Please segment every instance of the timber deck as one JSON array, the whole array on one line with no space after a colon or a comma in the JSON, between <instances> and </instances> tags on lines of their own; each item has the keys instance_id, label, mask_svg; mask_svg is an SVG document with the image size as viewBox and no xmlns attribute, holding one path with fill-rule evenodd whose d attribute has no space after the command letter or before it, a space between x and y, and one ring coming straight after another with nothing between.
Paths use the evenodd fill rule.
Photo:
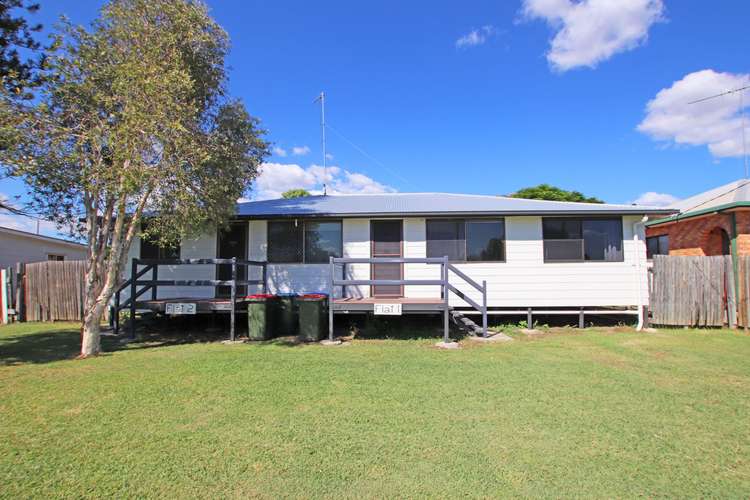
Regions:
<instances>
[{"instance_id":1,"label":"timber deck","mask_svg":"<svg viewBox=\"0 0 750 500\"><path fill-rule=\"evenodd\" d=\"M142 310L148 310L160 313L165 313L167 303L192 303L196 304L196 314L203 314L217 312L231 312L232 308L232 304L230 298L206 298L184 297L136 301L136 308ZM245 301L241 299L237 299L236 304L241 304ZM243 309L237 308L238 313Z\"/></svg>"},{"instance_id":2,"label":"timber deck","mask_svg":"<svg viewBox=\"0 0 750 500\"><path fill-rule=\"evenodd\" d=\"M445 304L442 298L413 298L395 297L391 298L385 297L373 297L353 298L350 297L346 298L337 298L333 300L333 308L334 312L341 312L345 313L351 311L373 312L375 304L401 304L403 313L412 312L423 312L428 311L432 312L444 310Z\"/></svg>"}]
</instances>

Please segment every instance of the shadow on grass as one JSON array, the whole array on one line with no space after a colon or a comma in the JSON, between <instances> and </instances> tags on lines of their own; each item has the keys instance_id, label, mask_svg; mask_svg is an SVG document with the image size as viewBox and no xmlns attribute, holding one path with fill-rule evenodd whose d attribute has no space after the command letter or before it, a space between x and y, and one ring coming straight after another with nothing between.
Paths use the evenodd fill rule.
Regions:
<instances>
[{"instance_id":1,"label":"shadow on grass","mask_svg":"<svg viewBox=\"0 0 750 500\"><path fill-rule=\"evenodd\" d=\"M37 323L24 323L17 327L20 332L0 335L0 366L28 364L37 364L74 359L79 355L81 342L79 327L57 327L53 324ZM101 339L102 354L126 350L146 349L185 344L215 342L227 339L224 329L198 326L190 330L179 324L170 325L152 322L145 322L138 327L136 340L129 342L125 335L115 336L103 332Z\"/></svg>"},{"instance_id":2,"label":"shadow on grass","mask_svg":"<svg viewBox=\"0 0 750 500\"><path fill-rule=\"evenodd\" d=\"M228 326L222 321L211 320L205 321L196 318L191 321L183 320L156 319L139 322L136 340L128 342L126 337L127 327L123 328L121 336L103 335L101 341L103 354L127 350L149 349L189 344L222 342L228 339ZM29 324L22 325L20 332L0 336L0 366L47 363L57 361L74 359L80 352L80 330L76 327L56 327L50 324ZM398 318L352 317L347 322L337 318L336 338L354 338L361 340L440 340L443 334L442 319L435 316L403 316ZM250 343L261 346L299 347L308 343L298 337L288 336ZM451 324L451 339L460 340L466 335ZM239 324L237 334L238 341L246 338L246 326ZM322 336L328 336L326 330Z\"/></svg>"},{"instance_id":3,"label":"shadow on grass","mask_svg":"<svg viewBox=\"0 0 750 500\"><path fill-rule=\"evenodd\" d=\"M0 366L27 364L45 363L75 358L80 353L80 330L76 328L66 328L50 329L48 325L39 324L42 331L0 336ZM102 346L104 350L111 350L113 345L120 344L112 338L102 337Z\"/></svg>"}]
</instances>

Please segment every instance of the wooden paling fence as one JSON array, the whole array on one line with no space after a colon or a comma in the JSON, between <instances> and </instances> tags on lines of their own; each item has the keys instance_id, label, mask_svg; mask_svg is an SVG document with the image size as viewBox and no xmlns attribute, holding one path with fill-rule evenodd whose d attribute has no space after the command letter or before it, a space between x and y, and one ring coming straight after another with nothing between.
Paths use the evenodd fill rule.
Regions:
<instances>
[{"instance_id":1,"label":"wooden paling fence","mask_svg":"<svg viewBox=\"0 0 750 500\"><path fill-rule=\"evenodd\" d=\"M688 326L737 326L737 308L734 266L731 256L696 257L688 256L666 256L654 255L652 275L650 281L650 307L652 316L651 321L657 325ZM738 309L747 309L748 286L739 287L743 306ZM750 269L747 265L750 261L745 258L745 269ZM750 279L750 275L746 272L746 280Z\"/></svg>"},{"instance_id":2,"label":"wooden paling fence","mask_svg":"<svg viewBox=\"0 0 750 500\"><path fill-rule=\"evenodd\" d=\"M22 264L5 270L5 274L12 277L4 282L6 302L5 309L13 314L7 314L6 320L21 321L80 321L83 317L85 261L46 261L34 263Z\"/></svg>"}]
</instances>

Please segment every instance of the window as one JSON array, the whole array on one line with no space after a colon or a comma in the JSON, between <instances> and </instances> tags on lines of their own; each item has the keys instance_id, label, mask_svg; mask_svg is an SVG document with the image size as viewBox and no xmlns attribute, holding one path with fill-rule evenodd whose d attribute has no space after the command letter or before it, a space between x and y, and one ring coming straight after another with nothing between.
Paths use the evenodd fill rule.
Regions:
<instances>
[{"instance_id":1,"label":"window","mask_svg":"<svg viewBox=\"0 0 750 500\"><path fill-rule=\"evenodd\" d=\"M551 262L608 261L606 262L624 261L623 249L622 218L543 218L544 262Z\"/></svg>"},{"instance_id":2,"label":"window","mask_svg":"<svg viewBox=\"0 0 750 500\"><path fill-rule=\"evenodd\" d=\"M316 222L306 221L304 225L305 235L305 263L328 263L330 257L341 257L342 253L342 224L340 221L324 222Z\"/></svg>"},{"instance_id":3,"label":"window","mask_svg":"<svg viewBox=\"0 0 750 500\"><path fill-rule=\"evenodd\" d=\"M268 221L267 237L268 241L267 258L268 262L275 263L301 263L303 260L303 230L302 223L295 221Z\"/></svg>"},{"instance_id":4,"label":"window","mask_svg":"<svg viewBox=\"0 0 750 500\"><path fill-rule=\"evenodd\" d=\"M65 259L64 255L56 254L48 254L47 259L49 261L64 261Z\"/></svg>"},{"instance_id":5,"label":"window","mask_svg":"<svg viewBox=\"0 0 750 500\"><path fill-rule=\"evenodd\" d=\"M491 221L466 221L466 261L505 261L504 235L504 220L499 220Z\"/></svg>"},{"instance_id":6,"label":"window","mask_svg":"<svg viewBox=\"0 0 750 500\"><path fill-rule=\"evenodd\" d=\"M503 262L505 258L504 238L504 220L465 220L435 219L427 221L427 257L442 257L447 255L450 261L488 261Z\"/></svg>"},{"instance_id":7,"label":"window","mask_svg":"<svg viewBox=\"0 0 750 500\"><path fill-rule=\"evenodd\" d=\"M341 257L343 253L342 221L269 221L267 234L268 240L268 262L275 263L328 263L330 257Z\"/></svg>"},{"instance_id":8,"label":"window","mask_svg":"<svg viewBox=\"0 0 750 500\"><path fill-rule=\"evenodd\" d=\"M180 249L179 245L167 247L161 247L157 244L147 239L143 238L140 243L140 259L180 259Z\"/></svg>"},{"instance_id":9,"label":"window","mask_svg":"<svg viewBox=\"0 0 750 500\"><path fill-rule=\"evenodd\" d=\"M427 257L443 257L447 255L450 261L464 261L466 256L465 222L461 220L428 220L426 228L427 238Z\"/></svg>"},{"instance_id":10,"label":"window","mask_svg":"<svg viewBox=\"0 0 750 500\"><path fill-rule=\"evenodd\" d=\"M652 259L654 255L669 255L669 239L668 235L658 235L660 236L648 237L646 238L647 254L647 259Z\"/></svg>"}]
</instances>

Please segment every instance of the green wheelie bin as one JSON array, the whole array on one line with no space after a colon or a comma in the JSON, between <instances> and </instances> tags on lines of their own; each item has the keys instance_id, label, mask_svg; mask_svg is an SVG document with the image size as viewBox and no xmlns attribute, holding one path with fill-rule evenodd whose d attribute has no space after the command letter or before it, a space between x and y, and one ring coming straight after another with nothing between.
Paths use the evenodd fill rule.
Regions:
<instances>
[{"instance_id":1,"label":"green wheelie bin","mask_svg":"<svg viewBox=\"0 0 750 500\"><path fill-rule=\"evenodd\" d=\"M274 306L275 312L273 322L273 337L296 336L299 334L298 312L297 310L298 306L297 302L298 295L289 293L291 294L277 294Z\"/></svg>"},{"instance_id":2,"label":"green wheelie bin","mask_svg":"<svg viewBox=\"0 0 750 500\"><path fill-rule=\"evenodd\" d=\"M255 341L266 340L270 338L272 332L273 312L275 296L270 294L256 294L245 297L245 301L247 304L248 338Z\"/></svg>"},{"instance_id":3,"label":"green wheelie bin","mask_svg":"<svg viewBox=\"0 0 750 500\"><path fill-rule=\"evenodd\" d=\"M326 294L307 294L301 296L297 299L299 312L299 330L300 336L306 341L319 341L326 335L328 324L328 298Z\"/></svg>"}]
</instances>

